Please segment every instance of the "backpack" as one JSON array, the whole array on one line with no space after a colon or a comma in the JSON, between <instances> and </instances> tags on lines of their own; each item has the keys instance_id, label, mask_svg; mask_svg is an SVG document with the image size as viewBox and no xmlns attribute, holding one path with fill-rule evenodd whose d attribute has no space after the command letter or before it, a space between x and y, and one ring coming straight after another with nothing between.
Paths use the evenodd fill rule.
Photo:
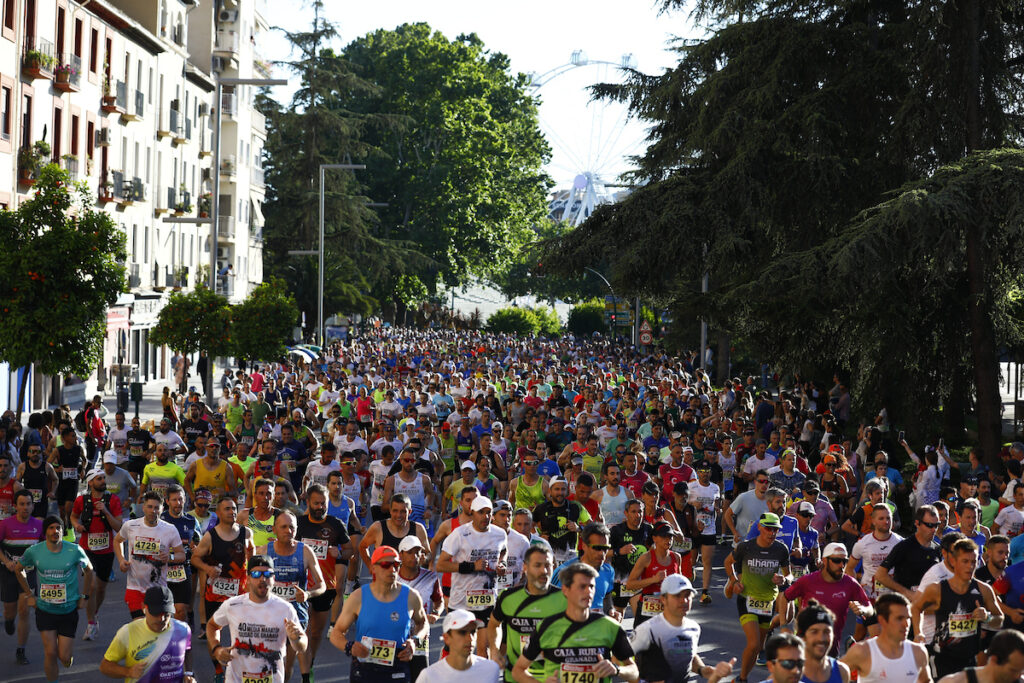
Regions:
<instances>
[{"instance_id":1,"label":"backpack","mask_svg":"<svg viewBox=\"0 0 1024 683\"><path fill-rule=\"evenodd\" d=\"M83 497L83 510L80 518L80 522L84 528L89 531L94 511L94 505L91 493L87 492ZM109 510L109 505L112 494L109 492L104 492L102 499L105 508ZM101 516L101 520L106 528L110 530L110 525L105 516Z\"/></svg>"},{"instance_id":2,"label":"backpack","mask_svg":"<svg viewBox=\"0 0 1024 683\"><path fill-rule=\"evenodd\" d=\"M84 410L80 410L75 416L73 421L75 427L79 432L84 433L87 431L87 426L86 421L85 414Z\"/></svg>"}]
</instances>

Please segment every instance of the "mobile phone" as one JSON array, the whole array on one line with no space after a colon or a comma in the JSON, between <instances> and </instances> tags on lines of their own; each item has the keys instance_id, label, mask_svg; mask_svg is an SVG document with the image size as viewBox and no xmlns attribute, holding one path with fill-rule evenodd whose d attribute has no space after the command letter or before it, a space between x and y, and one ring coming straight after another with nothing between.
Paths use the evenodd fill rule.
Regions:
<instances>
[{"instance_id":1,"label":"mobile phone","mask_svg":"<svg viewBox=\"0 0 1024 683\"><path fill-rule=\"evenodd\" d=\"M938 444L938 450L943 450L944 448L944 438L940 438Z\"/></svg>"},{"instance_id":2,"label":"mobile phone","mask_svg":"<svg viewBox=\"0 0 1024 683\"><path fill-rule=\"evenodd\" d=\"M905 432L901 430L898 435L898 442L902 444L905 440Z\"/></svg>"}]
</instances>

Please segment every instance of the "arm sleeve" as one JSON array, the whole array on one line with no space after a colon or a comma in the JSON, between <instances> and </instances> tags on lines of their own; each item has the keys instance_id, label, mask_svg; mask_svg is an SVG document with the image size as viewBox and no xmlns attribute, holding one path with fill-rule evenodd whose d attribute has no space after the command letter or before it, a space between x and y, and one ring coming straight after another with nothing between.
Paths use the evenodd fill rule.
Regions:
<instances>
[{"instance_id":1,"label":"arm sleeve","mask_svg":"<svg viewBox=\"0 0 1024 683\"><path fill-rule=\"evenodd\" d=\"M611 654L620 661L625 661L634 657L634 651L629 641L624 629L618 626L616 638L611 648Z\"/></svg>"}]
</instances>

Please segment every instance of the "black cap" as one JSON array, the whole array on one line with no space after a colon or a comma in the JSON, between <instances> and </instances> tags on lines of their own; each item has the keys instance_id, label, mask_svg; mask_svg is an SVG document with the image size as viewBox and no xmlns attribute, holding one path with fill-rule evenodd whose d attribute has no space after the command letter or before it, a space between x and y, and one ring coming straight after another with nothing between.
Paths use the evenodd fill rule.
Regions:
<instances>
[{"instance_id":1,"label":"black cap","mask_svg":"<svg viewBox=\"0 0 1024 683\"><path fill-rule=\"evenodd\" d=\"M820 487L815 481L811 480L805 480L801 487L803 491L807 492L812 491L816 491L820 492Z\"/></svg>"},{"instance_id":2,"label":"black cap","mask_svg":"<svg viewBox=\"0 0 1024 683\"><path fill-rule=\"evenodd\" d=\"M148 588L144 596L144 603L151 614L170 614L174 613L174 602L173 597L169 589L164 586L155 586Z\"/></svg>"}]
</instances>

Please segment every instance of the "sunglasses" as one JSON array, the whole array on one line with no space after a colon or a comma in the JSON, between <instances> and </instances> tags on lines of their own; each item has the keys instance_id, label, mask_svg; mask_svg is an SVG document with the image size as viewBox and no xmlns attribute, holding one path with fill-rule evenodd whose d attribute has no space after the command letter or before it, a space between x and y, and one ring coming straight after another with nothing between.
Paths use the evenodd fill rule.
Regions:
<instances>
[{"instance_id":1,"label":"sunglasses","mask_svg":"<svg viewBox=\"0 0 1024 683\"><path fill-rule=\"evenodd\" d=\"M210 507L210 503L198 503L198 501L195 505L196 508L208 508Z\"/></svg>"},{"instance_id":2,"label":"sunglasses","mask_svg":"<svg viewBox=\"0 0 1024 683\"><path fill-rule=\"evenodd\" d=\"M841 564L845 563L845 559L843 558L838 558L830 557L825 559L831 563L837 563Z\"/></svg>"},{"instance_id":3,"label":"sunglasses","mask_svg":"<svg viewBox=\"0 0 1024 683\"><path fill-rule=\"evenodd\" d=\"M810 513L802 512L803 513L798 513L800 517L808 518L809 519L814 517L814 514Z\"/></svg>"},{"instance_id":4,"label":"sunglasses","mask_svg":"<svg viewBox=\"0 0 1024 683\"><path fill-rule=\"evenodd\" d=\"M930 523L922 521L921 520L920 524L930 529L934 529L938 528L940 522Z\"/></svg>"},{"instance_id":5,"label":"sunglasses","mask_svg":"<svg viewBox=\"0 0 1024 683\"><path fill-rule=\"evenodd\" d=\"M347 461L342 461L340 464L343 466L354 466L355 462L351 460L345 460Z\"/></svg>"},{"instance_id":6,"label":"sunglasses","mask_svg":"<svg viewBox=\"0 0 1024 683\"><path fill-rule=\"evenodd\" d=\"M590 545L591 548L598 551L602 551L606 552L611 550L613 546L607 545Z\"/></svg>"},{"instance_id":7,"label":"sunglasses","mask_svg":"<svg viewBox=\"0 0 1024 683\"><path fill-rule=\"evenodd\" d=\"M760 485L767 484L769 483L769 480L765 479L763 480L759 479L755 481L757 482L756 483Z\"/></svg>"},{"instance_id":8,"label":"sunglasses","mask_svg":"<svg viewBox=\"0 0 1024 683\"><path fill-rule=\"evenodd\" d=\"M397 568L400 564L399 562L389 561L378 562L377 566L378 566L384 569L389 570L393 568Z\"/></svg>"},{"instance_id":9,"label":"sunglasses","mask_svg":"<svg viewBox=\"0 0 1024 683\"><path fill-rule=\"evenodd\" d=\"M787 670L802 669L805 663L805 659L774 659L773 661L778 665Z\"/></svg>"},{"instance_id":10,"label":"sunglasses","mask_svg":"<svg viewBox=\"0 0 1024 683\"><path fill-rule=\"evenodd\" d=\"M269 579L274 577L275 573L273 570L268 569L264 570L251 570L248 572L248 576L254 579L265 578Z\"/></svg>"},{"instance_id":11,"label":"sunglasses","mask_svg":"<svg viewBox=\"0 0 1024 683\"><path fill-rule=\"evenodd\" d=\"M828 468L835 468L837 465L834 463L827 463L825 466Z\"/></svg>"},{"instance_id":12,"label":"sunglasses","mask_svg":"<svg viewBox=\"0 0 1024 683\"><path fill-rule=\"evenodd\" d=\"M524 466L537 466L540 462L536 460L531 460L529 461L524 461Z\"/></svg>"}]
</instances>

